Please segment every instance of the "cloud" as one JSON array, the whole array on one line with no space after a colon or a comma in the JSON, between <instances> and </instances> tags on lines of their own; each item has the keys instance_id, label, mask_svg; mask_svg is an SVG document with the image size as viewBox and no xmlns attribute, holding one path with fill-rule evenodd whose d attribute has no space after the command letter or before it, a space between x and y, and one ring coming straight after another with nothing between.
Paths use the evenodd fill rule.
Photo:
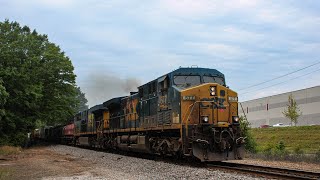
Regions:
<instances>
[{"instance_id":1,"label":"cloud","mask_svg":"<svg viewBox=\"0 0 320 180\"><path fill-rule=\"evenodd\" d=\"M198 16L207 15L213 12L217 9L217 6L213 3L207 0L201 0L197 1L187 0L183 1L175 0L163 0L165 1L160 1L159 5L160 9L169 13L172 15L174 15L182 17L187 17Z\"/></svg>"},{"instance_id":2,"label":"cloud","mask_svg":"<svg viewBox=\"0 0 320 180\"><path fill-rule=\"evenodd\" d=\"M142 3L138 1L108 1L96 0L92 1L58 0L34 0L26 1L13 0L0 3L0 17L16 20L22 25L27 25L41 33L48 34L50 40L60 46L72 60L77 74L77 82L90 95L89 104L100 103L106 94L99 96L99 86L92 84L101 84L106 83L103 79L97 83L87 83L96 77L98 72L107 79L105 72L111 72L112 78L123 83L129 77L133 77L143 84L175 69L181 66L187 67L193 65L217 69L226 74L227 82L235 90L258 83L314 63L319 58L320 38L320 15L318 10L320 6L319 2L240 0L221 1L215 0L201 0L197 1L183 0L146 1ZM280 86L274 89L270 88L263 92L247 94L243 98L252 98L278 92L303 87L296 86L297 82L293 81L284 86ZM312 76L308 76L302 83L308 86L319 84ZM122 90L110 90L112 96L118 96L127 93ZM97 72L94 76L92 72ZM116 86L121 89L121 85Z\"/></svg>"},{"instance_id":3,"label":"cloud","mask_svg":"<svg viewBox=\"0 0 320 180\"><path fill-rule=\"evenodd\" d=\"M182 1L176 0L165 0L159 2L158 7L163 11L164 11L170 15L171 15L182 18L197 18L207 16L219 16L224 15L231 12L244 10L249 8L253 8L257 6L258 2L254 0L251 1L247 0L234 1L202 0L197 1L187 0Z\"/></svg>"},{"instance_id":4,"label":"cloud","mask_svg":"<svg viewBox=\"0 0 320 180\"><path fill-rule=\"evenodd\" d=\"M248 52L247 52L239 47L234 46L220 43L201 43L189 42L191 43L186 43L186 47L189 49L193 49L198 51L202 53L208 54L208 55L217 57L221 57L224 59L234 59L241 58L241 56L245 56Z\"/></svg>"},{"instance_id":5,"label":"cloud","mask_svg":"<svg viewBox=\"0 0 320 180\"><path fill-rule=\"evenodd\" d=\"M40 4L44 6L51 7L71 7L75 2L75 0L33 0L29 0L29 4L31 2L31 3L36 4Z\"/></svg>"},{"instance_id":6,"label":"cloud","mask_svg":"<svg viewBox=\"0 0 320 180\"><path fill-rule=\"evenodd\" d=\"M75 0L32 0L24 1L16 0L12 0L11 3L15 8L18 8L22 10L24 8L25 11L27 7L27 9L32 9L37 7L38 8L55 9L64 9L71 8L75 5L77 1Z\"/></svg>"}]
</instances>

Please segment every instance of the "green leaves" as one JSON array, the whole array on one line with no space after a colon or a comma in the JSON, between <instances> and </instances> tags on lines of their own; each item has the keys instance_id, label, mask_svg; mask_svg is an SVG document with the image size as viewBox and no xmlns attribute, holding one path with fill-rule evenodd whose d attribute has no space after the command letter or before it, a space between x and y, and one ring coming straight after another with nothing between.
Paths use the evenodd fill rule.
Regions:
<instances>
[{"instance_id":1,"label":"green leaves","mask_svg":"<svg viewBox=\"0 0 320 180\"><path fill-rule=\"evenodd\" d=\"M0 108L2 108L6 102L9 95L6 91L5 87L3 85L3 81L4 80L0 79ZM0 115L1 117L1 112Z\"/></svg>"},{"instance_id":2,"label":"green leaves","mask_svg":"<svg viewBox=\"0 0 320 180\"><path fill-rule=\"evenodd\" d=\"M76 90L76 98L78 102L76 108L75 106L76 112L79 112L84 111L88 109L88 105L86 105L88 101L87 100L84 93L81 91L80 87L77 87Z\"/></svg>"},{"instance_id":3,"label":"green leaves","mask_svg":"<svg viewBox=\"0 0 320 180\"><path fill-rule=\"evenodd\" d=\"M6 20L0 23L0 137L8 136L9 143L14 139L13 145L17 143L17 137L22 137L21 134L25 134L38 125L53 125L66 122L74 114L79 103L77 89L75 83L76 76L73 72L74 68L71 61L58 46L53 43L49 42L47 36L38 34L34 29L32 32L28 26L21 27L18 22L10 22Z\"/></svg>"},{"instance_id":4,"label":"green leaves","mask_svg":"<svg viewBox=\"0 0 320 180\"><path fill-rule=\"evenodd\" d=\"M240 119L240 128L242 136L246 137L245 144L245 148L248 152L255 153L257 152L257 144L254 138L253 137L252 133L250 132L251 126L250 128L250 123L245 116L241 116Z\"/></svg>"}]
</instances>

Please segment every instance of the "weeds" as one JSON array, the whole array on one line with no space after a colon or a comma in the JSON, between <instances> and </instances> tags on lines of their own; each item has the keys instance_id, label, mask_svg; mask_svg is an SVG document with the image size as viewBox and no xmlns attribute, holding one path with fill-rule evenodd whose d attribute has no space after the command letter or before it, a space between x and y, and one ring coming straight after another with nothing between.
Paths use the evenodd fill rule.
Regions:
<instances>
[{"instance_id":1,"label":"weeds","mask_svg":"<svg viewBox=\"0 0 320 180\"><path fill-rule=\"evenodd\" d=\"M5 169L0 169L0 179L6 179L9 175L9 171L3 170Z\"/></svg>"},{"instance_id":2,"label":"weeds","mask_svg":"<svg viewBox=\"0 0 320 180\"><path fill-rule=\"evenodd\" d=\"M257 151L257 143L256 143L254 138L252 134L249 130L251 129L250 126L250 124L247 119L243 116L241 116L240 119L240 126L242 134L242 135L246 137L245 149L249 152L252 153L256 153Z\"/></svg>"},{"instance_id":3,"label":"weeds","mask_svg":"<svg viewBox=\"0 0 320 180\"><path fill-rule=\"evenodd\" d=\"M320 149L318 150L316 154L305 154L301 147L296 147L293 152L290 153L286 148L284 141L277 142L279 143L273 144L271 143L266 146L266 148L259 152L255 154L251 154L251 157L260 159L269 160L282 160L286 161L299 162L303 161L305 162L320 163Z\"/></svg>"},{"instance_id":4,"label":"weeds","mask_svg":"<svg viewBox=\"0 0 320 180\"><path fill-rule=\"evenodd\" d=\"M281 159L282 159L289 155L289 153L286 149L286 147L283 141L280 141L277 145L276 143L274 154L280 158Z\"/></svg>"},{"instance_id":5,"label":"weeds","mask_svg":"<svg viewBox=\"0 0 320 180\"><path fill-rule=\"evenodd\" d=\"M268 158L272 156L272 150L273 148L271 144L269 144L263 151L262 153Z\"/></svg>"},{"instance_id":6,"label":"weeds","mask_svg":"<svg viewBox=\"0 0 320 180\"><path fill-rule=\"evenodd\" d=\"M305 154L315 154L320 147L319 145L320 143L320 126L297 126L295 127L272 128L253 128L249 130L252 134L257 143L257 148L259 152L263 151L270 143L274 145L281 141L285 141L286 150L290 152L294 153L296 148L298 147L303 150Z\"/></svg>"},{"instance_id":7,"label":"weeds","mask_svg":"<svg viewBox=\"0 0 320 180\"><path fill-rule=\"evenodd\" d=\"M20 152L21 152L21 148L20 147L6 146L1 146L0 149L0 155L7 155L16 154Z\"/></svg>"}]
</instances>

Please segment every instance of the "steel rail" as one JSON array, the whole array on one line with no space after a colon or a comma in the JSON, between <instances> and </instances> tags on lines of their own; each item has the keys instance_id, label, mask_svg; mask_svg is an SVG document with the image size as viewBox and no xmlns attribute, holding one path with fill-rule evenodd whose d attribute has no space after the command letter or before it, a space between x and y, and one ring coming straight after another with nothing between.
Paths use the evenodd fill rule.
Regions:
<instances>
[{"instance_id":1,"label":"steel rail","mask_svg":"<svg viewBox=\"0 0 320 180\"><path fill-rule=\"evenodd\" d=\"M282 168L265 166L255 165L245 164L226 162L215 162L217 163L213 163L207 164L209 168L217 167L217 168L234 170L239 171L250 173L253 173L261 175L268 176L277 177L283 179L320 179L320 172L305 171L301 170Z\"/></svg>"}]
</instances>

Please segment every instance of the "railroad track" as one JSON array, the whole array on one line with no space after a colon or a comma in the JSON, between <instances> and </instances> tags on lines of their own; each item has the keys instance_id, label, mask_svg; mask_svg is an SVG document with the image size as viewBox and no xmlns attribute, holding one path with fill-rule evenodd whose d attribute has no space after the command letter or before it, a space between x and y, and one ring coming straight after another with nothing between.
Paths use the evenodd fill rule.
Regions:
<instances>
[{"instance_id":1,"label":"railroad track","mask_svg":"<svg viewBox=\"0 0 320 180\"><path fill-rule=\"evenodd\" d=\"M255 165L244 164L225 162L218 162L216 163L212 163L208 164L209 169L210 168L216 168L227 169L244 172L256 174L262 176L278 178L283 179L315 179L320 180L320 172L316 172L306 171L291 169L272 167L263 166Z\"/></svg>"}]
</instances>

